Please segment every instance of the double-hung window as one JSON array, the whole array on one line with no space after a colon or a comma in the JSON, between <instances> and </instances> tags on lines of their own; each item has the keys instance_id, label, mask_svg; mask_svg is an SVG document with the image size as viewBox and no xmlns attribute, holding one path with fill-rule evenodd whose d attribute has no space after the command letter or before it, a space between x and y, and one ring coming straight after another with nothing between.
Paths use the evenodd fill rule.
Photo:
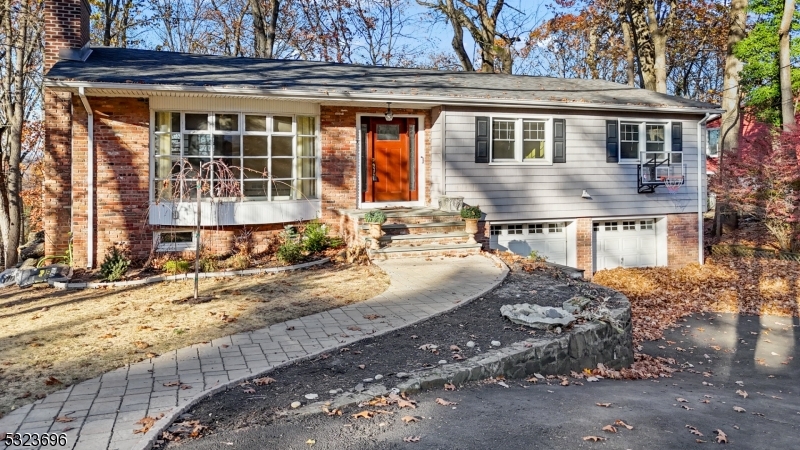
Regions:
<instances>
[{"instance_id":1,"label":"double-hung window","mask_svg":"<svg viewBox=\"0 0 800 450\"><path fill-rule=\"evenodd\" d=\"M670 150L667 143L670 142L670 127L668 123L630 122L620 122L619 137L620 142L619 149L619 161L622 163L627 163L639 162L641 153L646 151L648 155L657 155Z\"/></svg>"},{"instance_id":2,"label":"double-hung window","mask_svg":"<svg viewBox=\"0 0 800 450\"><path fill-rule=\"evenodd\" d=\"M240 197L246 200L278 201L317 198L318 163L317 140L317 118L310 116L271 115L266 114L185 112L157 111L155 115L154 138L154 190L156 199L164 200L193 199L196 195L195 187L198 176L203 185L203 196L220 198L229 197Z\"/></svg>"},{"instance_id":3,"label":"double-hung window","mask_svg":"<svg viewBox=\"0 0 800 450\"><path fill-rule=\"evenodd\" d=\"M552 163L552 131L551 120L547 119L525 118L506 118L496 117L491 119L491 163L507 163L548 164Z\"/></svg>"}]
</instances>

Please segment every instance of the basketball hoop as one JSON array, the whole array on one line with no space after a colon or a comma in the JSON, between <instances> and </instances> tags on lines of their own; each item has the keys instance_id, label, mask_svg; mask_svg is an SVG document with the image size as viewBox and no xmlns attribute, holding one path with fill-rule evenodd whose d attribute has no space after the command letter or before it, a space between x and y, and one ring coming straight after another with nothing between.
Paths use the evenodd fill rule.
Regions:
<instances>
[{"instance_id":1,"label":"basketball hoop","mask_svg":"<svg viewBox=\"0 0 800 450\"><path fill-rule=\"evenodd\" d=\"M664 185L667 189L670 194L674 194L678 192L683 184L684 183L683 176L677 175L679 176L667 176L663 178Z\"/></svg>"}]
</instances>

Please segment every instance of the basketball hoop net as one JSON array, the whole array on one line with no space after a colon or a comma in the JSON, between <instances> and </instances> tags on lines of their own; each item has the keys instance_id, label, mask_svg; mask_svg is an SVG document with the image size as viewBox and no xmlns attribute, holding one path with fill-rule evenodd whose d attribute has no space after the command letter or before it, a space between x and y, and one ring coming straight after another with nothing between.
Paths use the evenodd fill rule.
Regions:
<instances>
[{"instance_id":1,"label":"basketball hoop net","mask_svg":"<svg viewBox=\"0 0 800 450\"><path fill-rule=\"evenodd\" d=\"M664 184L670 194L674 194L678 192L683 184L684 180L683 181L683 176L677 175L679 176L668 176L664 177Z\"/></svg>"}]
</instances>

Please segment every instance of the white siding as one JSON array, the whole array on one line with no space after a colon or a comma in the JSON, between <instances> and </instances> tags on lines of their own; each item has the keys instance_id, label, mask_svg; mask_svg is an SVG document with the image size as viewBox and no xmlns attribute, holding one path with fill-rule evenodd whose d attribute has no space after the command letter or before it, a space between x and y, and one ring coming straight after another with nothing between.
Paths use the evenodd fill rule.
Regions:
<instances>
[{"instance_id":1,"label":"white siding","mask_svg":"<svg viewBox=\"0 0 800 450\"><path fill-rule=\"evenodd\" d=\"M585 114L568 114L550 111L538 113L566 120L566 163L545 166L474 164L474 129L476 116L492 116L491 112L449 111L443 117L445 129L445 182L446 194L464 196L466 203L479 205L490 221L527 220L634 215L656 215L697 212L697 191L698 187L697 166L697 124L701 116L670 116L662 115L623 117L611 113ZM686 183L678 194L669 194L664 187L657 188L654 194L637 194L637 166L606 162L605 120L629 120L678 121L682 122L684 162L687 168ZM438 166L437 153L441 159L442 147L433 144L434 168ZM593 199L584 199L580 196L585 189ZM537 114L534 110L519 115Z\"/></svg>"}]
</instances>

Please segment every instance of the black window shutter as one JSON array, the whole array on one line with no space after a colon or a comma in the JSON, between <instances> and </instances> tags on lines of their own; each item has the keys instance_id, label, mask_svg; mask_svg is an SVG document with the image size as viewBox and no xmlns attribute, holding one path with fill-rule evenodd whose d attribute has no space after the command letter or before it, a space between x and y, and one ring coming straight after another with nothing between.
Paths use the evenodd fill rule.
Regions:
<instances>
[{"instance_id":1,"label":"black window shutter","mask_svg":"<svg viewBox=\"0 0 800 450\"><path fill-rule=\"evenodd\" d=\"M475 149L475 163L489 163L489 125L490 117L476 117Z\"/></svg>"},{"instance_id":2,"label":"black window shutter","mask_svg":"<svg viewBox=\"0 0 800 450\"><path fill-rule=\"evenodd\" d=\"M565 134L566 120L564 119L553 119L553 163L566 163L566 138Z\"/></svg>"},{"instance_id":3,"label":"black window shutter","mask_svg":"<svg viewBox=\"0 0 800 450\"><path fill-rule=\"evenodd\" d=\"M606 161L609 163L619 163L619 154L618 149L619 145L618 132L619 127L618 125L618 121L614 120L606 120Z\"/></svg>"},{"instance_id":4,"label":"black window shutter","mask_svg":"<svg viewBox=\"0 0 800 450\"><path fill-rule=\"evenodd\" d=\"M673 122L672 125L671 140L672 138L672 152L682 152L682 122Z\"/></svg>"}]
</instances>

